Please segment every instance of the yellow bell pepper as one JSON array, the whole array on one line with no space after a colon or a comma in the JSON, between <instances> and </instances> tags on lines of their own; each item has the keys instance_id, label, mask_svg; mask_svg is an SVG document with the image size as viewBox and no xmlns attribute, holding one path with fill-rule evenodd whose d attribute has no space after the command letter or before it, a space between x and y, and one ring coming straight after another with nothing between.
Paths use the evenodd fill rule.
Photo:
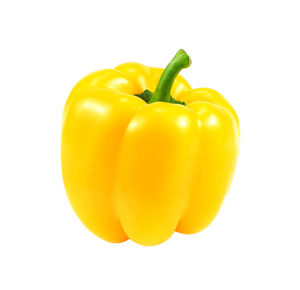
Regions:
<instances>
[{"instance_id":1,"label":"yellow bell pepper","mask_svg":"<svg viewBox=\"0 0 300 290\"><path fill-rule=\"evenodd\" d=\"M157 245L167 240L175 231L186 234L199 232L209 225L215 217L230 186L239 150L239 123L237 115L231 106L222 95L213 90L205 88L192 89L185 79L178 74L181 69L190 66L190 57L180 49L165 70L146 66L136 63L126 63L118 66L114 69L101 70L87 76L77 83L71 92L64 109L61 149L62 172L65 188L72 207L84 225L92 232L106 241L119 243L130 239L141 245Z\"/></svg>"}]
</instances>

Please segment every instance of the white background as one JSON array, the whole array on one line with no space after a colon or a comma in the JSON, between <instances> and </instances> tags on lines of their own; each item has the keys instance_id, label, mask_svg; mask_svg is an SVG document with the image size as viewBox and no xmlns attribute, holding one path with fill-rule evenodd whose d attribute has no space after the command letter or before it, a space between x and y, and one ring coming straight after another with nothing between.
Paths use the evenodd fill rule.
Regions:
<instances>
[{"instance_id":1,"label":"white background","mask_svg":"<svg viewBox=\"0 0 300 290\"><path fill-rule=\"evenodd\" d=\"M9 289L295 289L300 289L299 239L300 203L300 129L300 49L299 38L300 32L299 1L155 1L1 1L0 8L0 133L0 224L0 289ZM85 229L70 207L63 187L60 164L60 137L63 106L72 87L80 78L93 71L104 68L111 68L123 62L134 61L153 66L164 67L180 47L185 49L192 57L193 65L181 73L193 87L210 87L222 93L236 109L241 123L241 144L240 157L231 190L218 216L208 229L194 235L174 234L166 243L153 247L142 247L130 241L122 244L111 244L101 240Z\"/></svg>"}]
</instances>

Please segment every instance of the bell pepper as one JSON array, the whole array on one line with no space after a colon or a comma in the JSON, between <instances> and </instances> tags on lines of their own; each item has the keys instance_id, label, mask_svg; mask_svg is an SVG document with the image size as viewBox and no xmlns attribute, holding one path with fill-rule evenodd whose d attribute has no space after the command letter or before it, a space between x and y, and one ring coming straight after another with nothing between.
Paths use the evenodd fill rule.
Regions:
<instances>
[{"instance_id":1,"label":"bell pepper","mask_svg":"<svg viewBox=\"0 0 300 290\"><path fill-rule=\"evenodd\" d=\"M137 63L128 63L122 64L113 69L100 70L85 77L77 83L71 92L65 106L63 117L61 155L63 179L68 198L74 210L84 225L94 234L107 241L117 243L130 239L141 245L157 245L167 240L175 231L186 234L196 233L207 227L217 214L231 183L239 152L239 121L237 115L232 107L221 94L211 89L203 88L192 89L188 83L179 73L184 68L190 66L190 58L183 49L179 51L165 69L148 67Z\"/></svg>"}]
</instances>

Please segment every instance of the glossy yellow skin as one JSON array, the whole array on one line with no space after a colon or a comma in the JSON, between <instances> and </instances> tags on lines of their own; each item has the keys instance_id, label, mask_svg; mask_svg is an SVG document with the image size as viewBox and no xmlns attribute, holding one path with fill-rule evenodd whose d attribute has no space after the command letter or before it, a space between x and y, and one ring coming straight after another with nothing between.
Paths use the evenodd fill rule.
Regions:
<instances>
[{"instance_id":1,"label":"glossy yellow skin","mask_svg":"<svg viewBox=\"0 0 300 290\"><path fill-rule=\"evenodd\" d=\"M95 72L82 79L73 89L67 101L64 111L61 150L62 169L65 188L72 207L83 223L89 230L106 241L115 242L123 242L129 238L140 245L157 245L167 240L175 231L187 234L196 233L208 226L215 217L230 186L239 151L239 122L236 113L222 95L210 89L192 89L183 77L177 76L170 94L176 99L186 102L187 106L160 102L148 104L134 95L147 89L154 92L163 70L134 63L125 63L113 69Z\"/></svg>"}]
</instances>

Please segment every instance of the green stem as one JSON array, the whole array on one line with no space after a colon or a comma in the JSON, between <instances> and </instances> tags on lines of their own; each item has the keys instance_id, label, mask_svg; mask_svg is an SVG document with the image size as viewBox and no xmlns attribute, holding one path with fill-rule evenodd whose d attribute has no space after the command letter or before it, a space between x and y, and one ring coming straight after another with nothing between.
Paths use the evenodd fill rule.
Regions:
<instances>
[{"instance_id":1,"label":"green stem","mask_svg":"<svg viewBox=\"0 0 300 290\"><path fill-rule=\"evenodd\" d=\"M183 68L186 68L190 66L191 62L191 60L187 53L182 49L180 49L176 54L169 64L167 66L163 72L156 88L156 89L148 103L159 102L159 101L164 102L170 102L171 97L170 94L171 88L176 77Z\"/></svg>"}]
</instances>

